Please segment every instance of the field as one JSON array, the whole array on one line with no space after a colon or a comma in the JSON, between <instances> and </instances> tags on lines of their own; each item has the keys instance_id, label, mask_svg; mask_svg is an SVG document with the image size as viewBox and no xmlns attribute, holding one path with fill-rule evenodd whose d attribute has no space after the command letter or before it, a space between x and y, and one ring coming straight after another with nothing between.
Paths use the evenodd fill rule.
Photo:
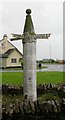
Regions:
<instances>
[{"instance_id":1,"label":"field","mask_svg":"<svg viewBox=\"0 0 65 120\"><path fill-rule=\"evenodd\" d=\"M51 83L56 83L54 84L60 83L64 83L65 81L64 82L65 71L64 73L62 72L37 72L37 84ZM2 84L6 84L17 85L15 86L19 85L19 86L23 84L23 72L2 72L4 73L0 73L0 79L1 77L0 82L1 84L1 78L2 80Z\"/></svg>"},{"instance_id":2,"label":"field","mask_svg":"<svg viewBox=\"0 0 65 120\"><path fill-rule=\"evenodd\" d=\"M64 83L65 81L64 81L65 72L63 73L63 72L37 72L37 84L44 84L44 83L55 83L56 85L57 83ZM2 79L2 82L4 84L5 83L5 84L16 85L16 86L21 86L23 84L23 72L3 72L3 73L0 73L0 78ZM17 112L17 106L16 105L18 105L19 106L21 102L22 103L22 101L24 101L24 97L23 94L18 94L17 93L13 95L12 94L2 94L2 104L5 105L5 108L7 108L6 110L9 110L10 109L10 104L14 106L14 104ZM54 103L55 106L56 107L56 104L55 103L56 103L56 101L60 101L60 99L62 99L62 95L64 95L62 94L62 91L60 91L61 93L60 95L59 92L57 91L57 89L54 90L49 90L49 91L47 91L45 90L40 93L38 90L38 96L37 97L38 100L40 100L40 102L43 102L44 103L44 102L47 102L50 101L51 102L52 100L55 101ZM58 112L56 111L57 113L56 114L59 119L59 120L65 120L65 115L62 112L59 112L59 109L58 109ZM47 113L43 112L43 116L44 116L44 113L46 115L45 118L46 118L46 116L49 116L50 114L49 114L50 112L47 112ZM52 113L51 113L53 118L53 114L52 113L53 113L53 109L52 109ZM39 104L38 104L38 107L35 108L39 109ZM60 111L61 111L61 107L57 107L57 108L60 108ZM19 113L18 113L18 119L19 119ZM49 120L49 119L45 119L45 120ZM43 107L42 107L42 110L43 110ZM54 116L55 116L55 113L54 113ZM56 108L54 108L56 110ZM20 110L22 110L21 108ZM19 105L18 102L19 102ZM50 108L51 109L52 107ZM38 113L39 114L39 112ZM9 115L9 113L8 114ZM13 91L12 91L13 92ZM21 104L22 105L22 104ZM27 105L27 104L26 104ZM50 104L49 105L50 105ZM26 106L25 106L26 107ZM19 107L20 108L20 107ZM18 109L19 110L19 109ZM22 113L22 112L21 112ZM36 116L35 116L36 117ZM57 119L56 119L57 120Z\"/></svg>"}]
</instances>

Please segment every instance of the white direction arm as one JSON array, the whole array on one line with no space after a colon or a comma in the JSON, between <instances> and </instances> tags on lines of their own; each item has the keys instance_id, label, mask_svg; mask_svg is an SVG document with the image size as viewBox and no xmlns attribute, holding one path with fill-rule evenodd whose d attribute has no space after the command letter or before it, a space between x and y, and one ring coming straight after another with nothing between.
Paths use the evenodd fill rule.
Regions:
<instances>
[{"instance_id":1,"label":"white direction arm","mask_svg":"<svg viewBox=\"0 0 65 120\"><path fill-rule=\"evenodd\" d=\"M36 34L36 38L39 39L48 39L49 38L51 34Z\"/></svg>"},{"instance_id":2,"label":"white direction arm","mask_svg":"<svg viewBox=\"0 0 65 120\"><path fill-rule=\"evenodd\" d=\"M13 38L10 39L11 41L23 39L24 37L24 35L18 34L16 34L12 33Z\"/></svg>"},{"instance_id":3,"label":"white direction arm","mask_svg":"<svg viewBox=\"0 0 65 120\"><path fill-rule=\"evenodd\" d=\"M16 34L12 33L13 38L10 39L11 41L23 39L24 38L24 34L20 35L22 34ZM37 39L48 39L49 38L51 34L36 34L35 37Z\"/></svg>"},{"instance_id":4,"label":"white direction arm","mask_svg":"<svg viewBox=\"0 0 65 120\"><path fill-rule=\"evenodd\" d=\"M12 33L12 36L15 37L21 37L23 35L19 34L16 34Z\"/></svg>"}]
</instances>

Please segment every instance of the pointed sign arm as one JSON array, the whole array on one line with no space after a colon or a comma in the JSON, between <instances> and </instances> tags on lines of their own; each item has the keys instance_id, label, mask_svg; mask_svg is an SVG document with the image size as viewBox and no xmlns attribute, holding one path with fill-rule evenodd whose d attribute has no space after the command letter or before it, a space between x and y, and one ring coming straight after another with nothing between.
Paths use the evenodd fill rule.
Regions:
<instances>
[{"instance_id":1,"label":"pointed sign arm","mask_svg":"<svg viewBox=\"0 0 65 120\"><path fill-rule=\"evenodd\" d=\"M38 39L48 39L49 38L51 34L49 33L47 34L37 34L34 36Z\"/></svg>"},{"instance_id":2,"label":"pointed sign arm","mask_svg":"<svg viewBox=\"0 0 65 120\"><path fill-rule=\"evenodd\" d=\"M24 37L23 33L22 35L20 34L16 34L12 33L13 38L10 39L11 41L23 39Z\"/></svg>"}]
</instances>

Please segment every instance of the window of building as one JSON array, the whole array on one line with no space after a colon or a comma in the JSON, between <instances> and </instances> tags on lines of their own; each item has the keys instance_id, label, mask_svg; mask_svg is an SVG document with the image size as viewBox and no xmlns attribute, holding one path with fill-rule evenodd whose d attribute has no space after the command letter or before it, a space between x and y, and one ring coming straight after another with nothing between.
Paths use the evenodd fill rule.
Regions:
<instances>
[{"instance_id":1,"label":"window of building","mask_svg":"<svg viewBox=\"0 0 65 120\"><path fill-rule=\"evenodd\" d=\"M4 46L4 43L1 43L1 46Z\"/></svg>"},{"instance_id":2,"label":"window of building","mask_svg":"<svg viewBox=\"0 0 65 120\"><path fill-rule=\"evenodd\" d=\"M17 63L17 59L16 58L12 58L14 59L11 59L11 63Z\"/></svg>"}]
</instances>

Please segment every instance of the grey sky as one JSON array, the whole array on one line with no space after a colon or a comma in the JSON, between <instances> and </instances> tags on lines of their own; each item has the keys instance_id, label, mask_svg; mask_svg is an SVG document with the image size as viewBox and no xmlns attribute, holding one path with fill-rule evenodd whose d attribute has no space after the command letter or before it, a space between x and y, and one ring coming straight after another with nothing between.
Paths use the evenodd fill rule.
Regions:
<instances>
[{"instance_id":1,"label":"grey sky","mask_svg":"<svg viewBox=\"0 0 65 120\"><path fill-rule=\"evenodd\" d=\"M26 14L25 12L27 8L31 8L32 12L32 18L36 34L37 33L50 33L52 34L50 38L48 39L50 40L37 40L37 59L39 59L50 58L51 55L51 58L57 59L63 59L63 3L61 2L5 2L4 4L3 2L0 8L0 10L2 14L0 18L1 22L1 27L3 28L0 28L0 38L1 40L4 33L6 33L10 39L12 31L14 33L21 33L22 35L24 26ZM17 41L19 42L13 42L18 48L19 49L21 50L21 41Z\"/></svg>"}]
</instances>

